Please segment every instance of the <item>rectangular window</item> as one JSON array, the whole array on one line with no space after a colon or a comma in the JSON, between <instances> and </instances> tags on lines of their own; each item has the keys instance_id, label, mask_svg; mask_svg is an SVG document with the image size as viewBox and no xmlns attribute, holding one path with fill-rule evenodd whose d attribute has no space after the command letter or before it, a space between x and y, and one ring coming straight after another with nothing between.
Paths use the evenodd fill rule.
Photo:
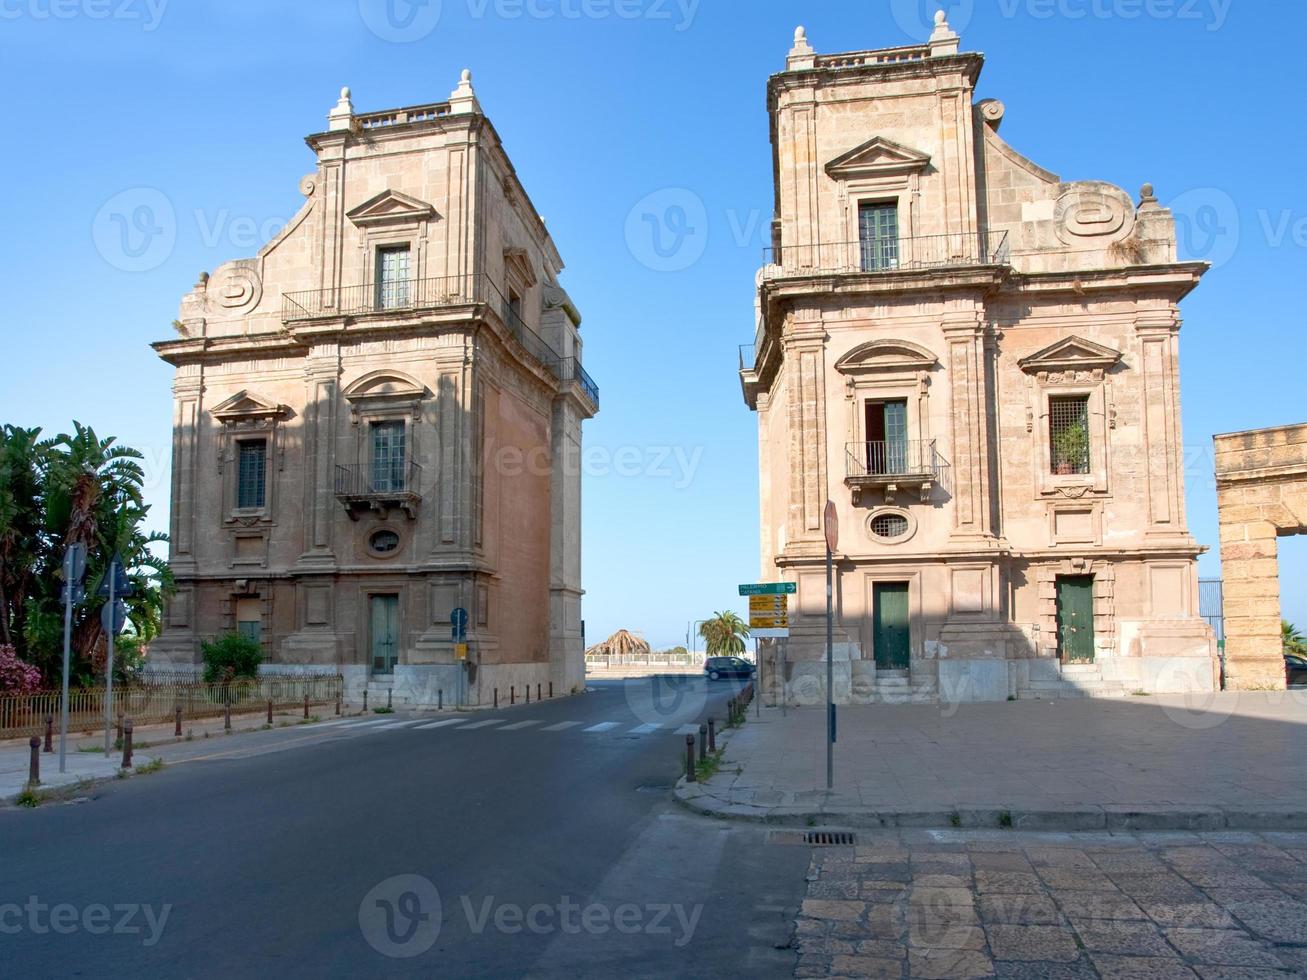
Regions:
<instances>
[{"instance_id":1,"label":"rectangular window","mask_svg":"<svg viewBox=\"0 0 1307 980\"><path fill-rule=\"evenodd\" d=\"M379 309L400 309L410 305L410 248L406 245L378 248L377 253L376 284L377 293L376 304Z\"/></svg>"},{"instance_id":2,"label":"rectangular window","mask_svg":"<svg viewBox=\"0 0 1307 980\"><path fill-rule=\"evenodd\" d=\"M237 632L241 635L256 642L261 642L261 600L254 598L242 598L237 600L236 607Z\"/></svg>"},{"instance_id":3,"label":"rectangular window","mask_svg":"<svg viewBox=\"0 0 1307 980\"><path fill-rule=\"evenodd\" d=\"M1049 431L1052 473L1059 475L1090 474L1091 468L1088 396L1050 397L1049 404Z\"/></svg>"},{"instance_id":4,"label":"rectangular window","mask_svg":"<svg viewBox=\"0 0 1307 980\"><path fill-rule=\"evenodd\" d=\"M859 207L859 240L862 271L880 271L899 268L899 235L897 203L862 203Z\"/></svg>"},{"instance_id":5,"label":"rectangular window","mask_svg":"<svg viewBox=\"0 0 1307 980\"><path fill-rule=\"evenodd\" d=\"M266 496L266 454L267 444L265 440L242 441L238 445L238 468L237 507L241 509L260 509L265 506Z\"/></svg>"},{"instance_id":6,"label":"rectangular window","mask_svg":"<svg viewBox=\"0 0 1307 980\"><path fill-rule=\"evenodd\" d=\"M907 437L907 400L886 401L870 401L866 403L866 452L868 473L878 475L892 475L907 474L909 467L909 445Z\"/></svg>"},{"instance_id":7,"label":"rectangular window","mask_svg":"<svg viewBox=\"0 0 1307 980\"><path fill-rule=\"evenodd\" d=\"M373 493L392 493L406 490L406 473L405 426L402 421L374 422L371 427L371 480Z\"/></svg>"}]
</instances>

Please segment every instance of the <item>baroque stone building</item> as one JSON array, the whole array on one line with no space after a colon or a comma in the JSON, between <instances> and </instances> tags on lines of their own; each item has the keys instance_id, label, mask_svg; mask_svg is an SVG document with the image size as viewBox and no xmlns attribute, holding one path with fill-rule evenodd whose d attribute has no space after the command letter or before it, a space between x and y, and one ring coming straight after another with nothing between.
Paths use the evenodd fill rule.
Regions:
<instances>
[{"instance_id":1,"label":"baroque stone building","mask_svg":"<svg viewBox=\"0 0 1307 980\"><path fill-rule=\"evenodd\" d=\"M413 702L488 703L494 687L549 685L562 694L584 685L580 551L580 425L598 409L598 390L583 368L579 313L557 280L564 264L465 74L447 102L356 115L345 89L324 131L306 138L318 165L299 185L307 201L286 227L253 258L229 262L200 280L182 302L176 337L154 347L175 369L170 563L179 586L150 657L155 666L198 663L202 639L235 630L259 639L270 671L338 667L354 691L373 680ZM466 649L457 644L452 620L465 614Z\"/></svg>"},{"instance_id":2,"label":"baroque stone building","mask_svg":"<svg viewBox=\"0 0 1307 980\"><path fill-rule=\"evenodd\" d=\"M927 45L821 56L799 30L785 68L768 82L775 185L773 246L759 275L757 336L740 360L744 395L759 421L762 577L798 583L790 637L764 645L764 682L774 694L783 671L791 699L824 696L825 550L821 515L828 498L836 504L841 532L836 563L836 700L996 700L1023 695L1211 690L1217 676L1214 638L1197 611L1197 545L1186 526L1178 374L1179 303L1198 283L1207 265L1176 260L1174 221L1146 185L1137 203L1119 188L1097 181L1066 182L1026 158L999 137L1004 105L973 98L983 56L963 51L941 13Z\"/></svg>"}]
</instances>

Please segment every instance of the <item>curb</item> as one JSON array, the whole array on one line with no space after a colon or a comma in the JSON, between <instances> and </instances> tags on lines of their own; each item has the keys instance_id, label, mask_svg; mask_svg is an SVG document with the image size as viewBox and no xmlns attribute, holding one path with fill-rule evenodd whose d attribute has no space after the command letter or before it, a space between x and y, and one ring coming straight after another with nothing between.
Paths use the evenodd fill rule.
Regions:
<instances>
[{"instance_id":1,"label":"curb","mask_svg":"<svg viewBox=\"0 0 1307 980\"><path fill-rule=\"evenodd\" d=\"M1307 812L1294 809L1257 809L1111 805L1064 810L990 806L919 810L878 810L856 807L832 807L813 810L792 806L769 806L725 802L698 784L688 784L683 776L674 787L675 802L692 812L715 818L782 826L815 827L823 826L860 829L999 829L1066 832L1085 831L1307 831Z\"/></svg>"}]
</instances>

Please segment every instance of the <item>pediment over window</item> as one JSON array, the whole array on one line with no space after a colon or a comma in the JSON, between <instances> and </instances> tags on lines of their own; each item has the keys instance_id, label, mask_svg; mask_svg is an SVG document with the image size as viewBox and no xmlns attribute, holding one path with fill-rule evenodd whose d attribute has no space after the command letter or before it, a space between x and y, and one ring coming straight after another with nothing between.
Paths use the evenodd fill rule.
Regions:
<instances>
[{"instance_id":1,"label":"pediment over window","mask_svg":"<svg viewBox=\"0 0 1307 980\"><path fill-rule=\"evenodd\" d=\"M511 277L515 279L525 288L529 288L535 285L538 280L526 250L520 247L511 247L504 250L504 261L506 269Z\"/></svg>"},{"instance_id":2,"label":"pediment over window","mask_svg":"<svg viewBox=\"0 0 1307 980\"><path fill-rule=\"evenodd\" d=\"M931 370L938 362L936 356L925 348L907 341L888 339L882 339L861 344L843 356L835 365L836 370L845 374L860 374L878 372L913 373Z\"/></svg>"},{"instance_id":3,"label":"pediment over window","mask_svg":"<svg viewBox=\"0 0 1307 980\"><path fill-rule=\"evenodd\" d=\"M260 420L275 421L287 415L289 411L287 406L271 402L243 389L211 409L210 414L224 424L230 424Z\"/></svg>"},{"instance_id":4,"label":"pediment over window","mask_svg":"<svg viewBox=\"0 0 1307 980\"><path fill-rule=\"evenodd\" d=\"M357 226L368 226L390 224L407 224L430 220L437 216L433 206L418 199L394 190L386 190L346 213L347 217Z\"/></svg>"},{"instance_id":5,"label":"pediment over window","mask_svg":"<svg viewBox=\"0 0 1307 980\"><path fill-rule=\"evenodd\" d=\"M825 167L827 174L838 180L853 178L903 174L923 171L930 163L930 155L882 137L876 137L831 161Z\"/></svg>"},{"instance_id":6,"label":"pediment over window","mask_svg":"<svg viewBox=\"0 0 1307 980\"><path fill-rule=\"evenodd\" d=\"M426 387L415 379L403 373L387 369L381 369L364 375L353 382L343 390L343 395L350 406L352 421L357 423L365 408L392 411L407 411L417 418L420 404L430 393Z\"/></svg>"},{"instance_id":7,"label":"pediment over window","mask_svg":"<svg viewBox=\"0 0 1307 980\"><path fill-rule=\"evenodd\" d=\"M1121 360L1121 351L1072 335L1018 361L1022 370L1028 373L1060 373L1070 371L1107 371Z\"/></svg>"}]
</instances>

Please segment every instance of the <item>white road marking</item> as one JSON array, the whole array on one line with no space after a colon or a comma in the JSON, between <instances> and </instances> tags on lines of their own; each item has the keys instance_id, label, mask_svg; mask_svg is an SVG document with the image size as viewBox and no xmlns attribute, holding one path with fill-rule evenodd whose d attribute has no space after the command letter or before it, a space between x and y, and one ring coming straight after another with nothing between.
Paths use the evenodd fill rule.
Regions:
<instances>
[{"instance_id":1,"label":"white road marking","mask_svg":"<svg viewBox=\"0 0 1307 980\"><path fill-rule=\"evenodd\" d=\"M699 730L699 726L696 724L684 724L677 729L675 734L680 735L697 734Z\"/></svg>"},{"instance_id":2,"label":"white road marking","mask_svg":"<svg viewBox=\"0 0 1307 980\"><path fill-rule=\"evenodd\" d=\"M502 731L515 731L541 724L540 720L532 720L528 721L524 721L513 724L500 729Z\"/></svg>"},{"instance_id":3,"label":"white road marking","mask_svg":"<svg viewBox=\"0 0 1307 980\"><path fill-rule=\"evenodd\" d=\"M385 731L389 730L410 727L418 722L415 720L407 720L400 722L394 722L377 728L376 731Z\"/></svg>"},{"instance_id":4,"label":"white road marking","mask_svg":"<svg viewBox=\"0 0 1307 980\"><path fill-rule=\"evenodd\" d=\"M458 725L463 723L466 719L460 718L442 720L428 724L420 725L417 730L429 730L454 725Z\"/></svg>"},{"instance_id":5,"label":"white road marking","mask_svg":"<svg viewBox=\"0 0 1307 980\"><path fill-rule=\"evenodd\" d=\"M379 719L358 723L353 727L362 728L370 728L382 725L387 725L395 723L390 719Z\"/></svg>"},{"instance_id":6,"label":"white road marking","mask_svg":"<svg viewBox=\"0 0 1307 980\"><path fill-rule=\"evenodd\" d=\"M619 726L620 722L603 722L584 729L584 733L600 733L608 731Z\"/></svg>"},{"instance_id":7,"label":"white road marking","mask_svg":"<svg viewBox=\"0 0 1307 980\"><path fill-rule=\"evenodd\" d=\"M466 731L484 728L500 724L506 719L500 718L471 723L456 730L461 731Z\"/></svg>"},{"instance_id":8,"label":"white road marking","mask_svg":"<svg viewBox=\"0 0 1307 980\"><path fill-rule=\"evenodd\" d=\"M543 728L542 732L557 732L580 725L582 722L572 721L565 721Z\"/></svg>"},{"instance_id":9,"label":"white road marking","mask_svg":"<svg viewBox=\"0 0 1307 980\"><path fill-rule=\"evenodd\" d=\"M630 734L650 734L658 731L662 726L658 724L643 724L635 728L631 729Z\"/></svg>"}]
</instances>

